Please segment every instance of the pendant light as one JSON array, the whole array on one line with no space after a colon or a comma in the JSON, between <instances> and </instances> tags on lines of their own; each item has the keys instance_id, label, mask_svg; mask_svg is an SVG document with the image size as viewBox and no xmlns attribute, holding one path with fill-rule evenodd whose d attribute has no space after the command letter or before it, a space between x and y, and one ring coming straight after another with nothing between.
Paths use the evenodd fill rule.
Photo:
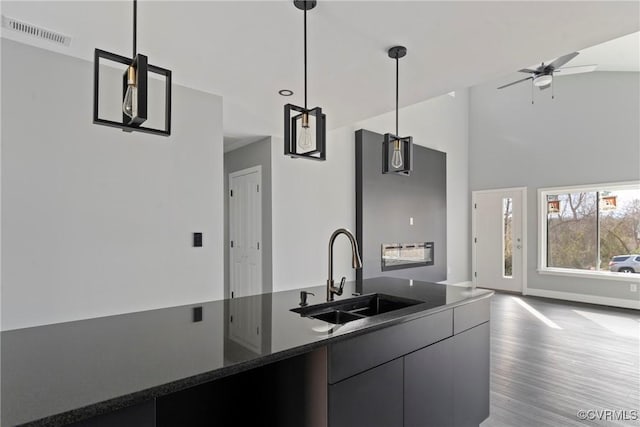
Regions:
<instances>
[{"instance_id":1,"label":"pendant light","mask_svg":"<svg viewBox=\"0 0 640 427\"><path fill-rule=\"evenodd\" d=\"M384 135L382 161L383 159L383 173L393 173L405 175L409 175L412 169L412 158L413 150L412 137L400 137L398 128L399 92L399 59L405 56L407 52L406 48L402 46L396 46L388 49L388 56L396 61L396 106L395 113L396 125L395 134L388 133Z\"/></svg>"},{"instance_id":2,"label":"pendant light","mask_svg":"<svg viewBox=\"0 0 640 427\"><path fill-rule=\"evenodd\" d=\"M171 131L171 71L163 68L148 64L147 56L137 52L137 0L133 0L133 54L130 58L95 48L94 61L94 107L93 122L96 124L120 128L126 132L137 131L168 136ZM122 121L109 120L99 117L100 104L99 99L100 65L100 59L126 65L126 70L123 76L123 89L121 93L114 93L113 96L118 96L122 105ZM147 120L148 106L148 73L155 73L165 80L164 127L159 129L140 126Z\"/></svg>"},{"instance_id":3,"label":"pendant light","mask_svg":"<svg viewBox=\"0 0 640 427\"><path fill-rule=\"evenodd\" d=\"M304 107L288 104L284 105L284 154L296 158L305 158L315 160L326 160L326 117L319 106L309 110L307 102L307 11L313 9L317 4L316 0L293 0L294 6L303 11L304 17Z\"/></svg>"}]
</instances>

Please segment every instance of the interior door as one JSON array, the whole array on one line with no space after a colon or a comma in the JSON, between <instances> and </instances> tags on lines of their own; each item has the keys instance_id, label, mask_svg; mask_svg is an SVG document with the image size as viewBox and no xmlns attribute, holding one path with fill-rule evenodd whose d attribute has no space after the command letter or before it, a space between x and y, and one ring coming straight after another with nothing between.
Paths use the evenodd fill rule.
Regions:
<instances>
[{"instance_id":1,"label":"interior door","mask_svg":"<svg viewBox=\"0 0 640 427\"><path fill-rule=\"evenodd\" d=\"M251 351L257 354L261 354L262 336L261 324L262 310L262 299L259 297L251 298L234 298L229 301L229 338L238 344Z\"/></svg>"},{"instance_id":2,"label":"interior door","mask_svg":"<svg viewBox=\"0 0 640 427\"><path fill-rule=\"evenodd\" d=\"M230 294L232 298L262 293L262 259L260 247L262 238L261 166L247 169L229 174L230 199L229 207L230 269Z\"/></svg>"},{"instance_id":3,"label":"interior door","mask_svg":"<svg viewBox=\"0 0 640 427\"><path fill-rule=\"evenodd\" d=\"M524 288L526 254L526 246L523 226L525 211L523 205L526 199L526 189L503 189L499 190L481 191L473 192L472 200L473 218L473 281L476 286L500 290L522 293Z\"/></svg>"}]
</instances>

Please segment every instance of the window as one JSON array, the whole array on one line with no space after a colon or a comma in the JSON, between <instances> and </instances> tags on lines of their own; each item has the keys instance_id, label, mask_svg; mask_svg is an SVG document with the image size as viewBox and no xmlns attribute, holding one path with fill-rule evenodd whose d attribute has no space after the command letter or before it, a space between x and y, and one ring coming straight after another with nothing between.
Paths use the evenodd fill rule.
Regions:
<instances>
[{"instance_id":1,"label":"window","mask_svg":"<svg viewBox=\"0 0 640 427\"><path fill-rule=\"evenodd\" d=\"M503 277L508 278L512 277L513 271L513 256L512 252L513 230L512 224L513 220L513 204L511 198L503 198L503 273Z\"/></svg>"},{"instance_id":2,"label":"window","mask_svg":"<svg viewBox=\"0 0 640 427\"><path fill-rule=\"evenodd\" d=\"M540 217L540 250L539 267L540 271L576 272L598 272L613 276L623 273L640 273L640 266L633 267L624 262L640 257L640 183L622 183L564 188L539 189Z\"/></svg>"}]
</instances>

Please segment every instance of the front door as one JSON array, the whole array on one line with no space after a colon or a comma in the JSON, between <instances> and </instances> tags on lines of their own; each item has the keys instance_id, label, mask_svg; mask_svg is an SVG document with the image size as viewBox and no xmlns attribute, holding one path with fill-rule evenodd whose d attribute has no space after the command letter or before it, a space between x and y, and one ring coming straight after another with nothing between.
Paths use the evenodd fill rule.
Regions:
<instances>
[{"instance_id":1,"label":"front door","mask_svg":"<svg viewBox=\"0 0 640 427\"><path fill-rule=\"evenodd\" d=\"M493 289L522 293L524 288L526 257L524 221L526 197L526 189L522 188L483 191L475 191L472 196L473 260L473 281L476 286Z\"/></svg>"}]
</instances>

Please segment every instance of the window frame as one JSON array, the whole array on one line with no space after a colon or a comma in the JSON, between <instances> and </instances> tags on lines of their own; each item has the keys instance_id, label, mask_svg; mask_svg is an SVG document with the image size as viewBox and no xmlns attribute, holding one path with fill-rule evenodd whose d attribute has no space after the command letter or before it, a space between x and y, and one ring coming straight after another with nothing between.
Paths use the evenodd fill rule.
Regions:
<instances>
[{"instance_id":1,"label":"window frame","mask_svg":"<svg viewBox=\"0 0 640 427\"><path fill-rule=\"evenodd\" d=\"M537 273L545 275L550 275L589 278L624 281L636 281L640 279L640 274L636 274L630 277L628 273L622 273L607 271L594 271L555 267L547 267L547 229L548 222L547 211L547 195L580 192L594 192L628 190L640 190L640 181L623 181L625 182L602 183L581 185L539 188L537 191L538 195L538 252ZM599 239L599 235L595 237Z\"/></svg>"}]
</instances>

